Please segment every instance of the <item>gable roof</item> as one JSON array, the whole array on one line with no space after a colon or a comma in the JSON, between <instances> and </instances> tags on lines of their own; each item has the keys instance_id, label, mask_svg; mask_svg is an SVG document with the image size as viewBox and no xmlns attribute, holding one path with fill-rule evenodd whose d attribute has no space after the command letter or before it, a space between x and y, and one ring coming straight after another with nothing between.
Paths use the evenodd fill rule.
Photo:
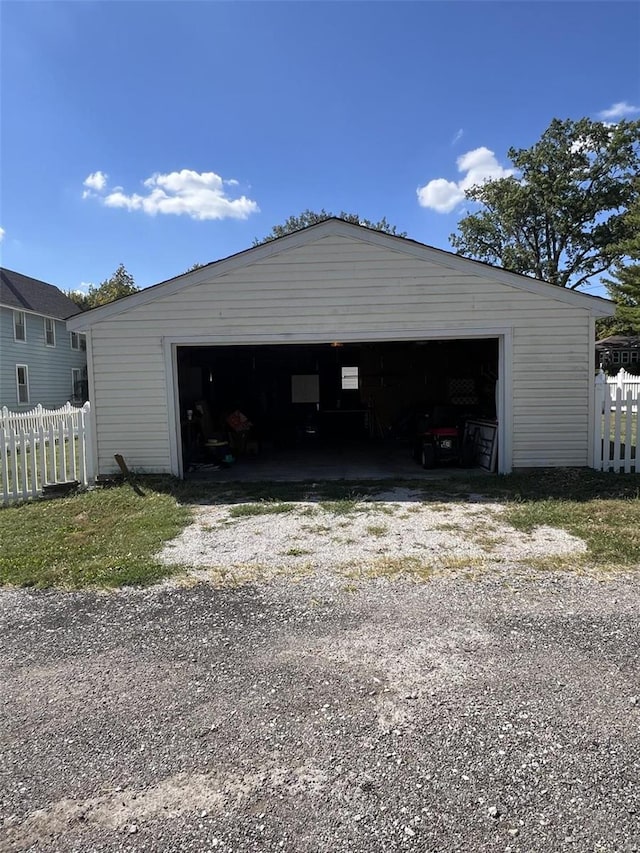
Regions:
<instances>
[{"instance_id":1,"label":"gable roof","mask_svg":"<svg viewBox=\"0 0 640 853\"><path fill-rule=\"evenodd\" d=\"M190 286L211 282L218 277L286 251L304 246L328 236L341 236L409 255L451 269L493 280L515 288L534 293L567 304L582 308L597 316L612 316L615 308L610 300L564 288L423 244L414 240L389 234L334 218L330 218L321 222L227 257L85 312L70 321L67 328L74 330L87 328L96 323Z\"/></svg>"},{"instance_id":2,"label":"gable roof","mask_svg":"<svg viewBox=\"0 0 640 853\"><path fill-rule=\"evenodd\" d=\"M55 286L5 268L0 268L0 304L14 309L28 311L54 318L64 320L80 312L80 308L59 289Z\"/></svg>"}]
</instances>

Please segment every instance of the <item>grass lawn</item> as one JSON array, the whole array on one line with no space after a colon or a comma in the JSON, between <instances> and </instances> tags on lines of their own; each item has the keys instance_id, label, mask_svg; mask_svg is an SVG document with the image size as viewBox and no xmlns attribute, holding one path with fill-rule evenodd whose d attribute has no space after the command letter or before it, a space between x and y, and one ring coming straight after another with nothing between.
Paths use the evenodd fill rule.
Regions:
<instances>
[{"instance_id":1,"label":"grass lawn","mask_svg":"<svg viewBox=\"0 0 640 853\"><path fill-rule=\"evenodd\" d=\"M541 524L566 530L584 540L588 547L587 553L579 562L592 565L604 570L615 570L621 568L640 565L640 500L636 498L623 499L596 499L588 501L565 501L554 499L535 502L509 505L507 519L515 528L528 532Z\"/></svg>"},{"instance_id":2,"label":"grass lawn","mask_svg":"<svg viewBox=\"0 0 640 853\"><path fill-rule=\"evenodd\" d=\"M640 475L602 473L590 470L558 469L526 474L515 474L483 481L481 488L484 494L506 504L506 520L518 529L528 532L542 524L566 530L584 540L588 548L582 562L604 570L612 570L640 565Z\"/></svg>"},{"instance_id":3,"label":"grass lawn","mask_svg":"<svg viewBox=\"0 0 640 853\"><path fill-rule=\"evenodd\" d=\"M640 476L571 470L555 470L496 477L455 478L427 481L390 482L262 483L236 485L199 482L179 482L166 478L139 480L146 495L140 497L127 485L81 493L69 498L26 503L0 508L0 584L22 586L76 588L152 584L180 569L160 564L153 558L164 542L176 536L190 521L192 505L204 502L231 504L230 516L239 519L258 515L288 513L293 501L310 500L339 517L366 510L360 500L399 485L415 490L423 501L446 511L448 502L474 500L477 494L506 505L505 520L520 530L529 531L542 524L562 528L585 540L589 549L585 557L572 557L569 563L547 562L544 566L578 570L586 564L605 570L626 569L640 565ZM373 523L368 534L374 537L380 532Z\"/></svg>"},{"instance_id":4,"label":"grass lawn","mask_svg":"<svg viewBox=\"0 0 640 853\"><path fill-rule=\"evenodd\" d=\"M21 586L78 588L87 586L112 587L152 583L172 573L172 568L159 564L153 557L165 541L177 535L189 521L191 514L188 507L180 506L172 495L148 489L141 498L125 485L114 488L81 493L69 498L37 501L0 508L0 584Z\"/></svg>"}]
</instances>

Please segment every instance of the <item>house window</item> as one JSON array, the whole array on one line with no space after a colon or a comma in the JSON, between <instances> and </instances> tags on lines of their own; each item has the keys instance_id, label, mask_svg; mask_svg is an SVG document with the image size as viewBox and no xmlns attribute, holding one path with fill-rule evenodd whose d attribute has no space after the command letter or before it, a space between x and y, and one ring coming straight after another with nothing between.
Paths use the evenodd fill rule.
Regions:
<instances>
[{"instance_id":1,"label":"house window","mask_svg":"<svg viewBox=\"0 0 640 853\"><path fill-rule=\"evenodd\" d=\"M614 364L619 364L620 362L620 352L618 351L612 351L611 354L611 362Z\"/></svg>"},{"instance_id":2,"label":"house window","mask_svg":"<svg viewBox=\"0 0 640 853\"><path fill-rule=\"evenodd\" d=\"M71 342L71 349L76 350L86 351L86 338L84 334L79 333L75 332L70 332Z\"/></svg>"},{"instance_id":3,"label":"house window","mask_svg":"<svg viewBox=\"0 0 640 853\"><path fill-rule=\"evenodd\" d=\"M15 341L26 341L26 316L24 311L14 311L13 313L14 327L14 337Z\"/></svg>"},{"instance_id":4,"label":"house window","mask_svg":"<svg viewBox=\"0 0 640 853\"><path fill-rule=\"evenodd\" d=\"M16 375L17 399L19 404L29 404L29 392L28 369L28 365L16 365Z\"/></svg>"},{"instance_id":5,"label":"house window","mask_svg":"<svg viewBox=\"0 0 640 853\"><path fill-rule=\"evenodd\" d=\"M630 360L630 353L626 351L622 351L620 354L620 360L622 364L629 364Z\"/></svg>"},{"instance_id":6,"label":"house window","mask_svg":"<svg viewBox=\"0 0 640 853\"><path fill-rule=\"evenodd\" d=\"M85 403L88 399L88 391L87 370L84 368L71 368L71 378L72 382L70 399L76 403Z\"/></svg>"},{"instance_id":7,"label":"house window","mask_svg":"<svg viewBox=\"0 0 640 853\"><path fill-rule=\"evenodd\" d=\"M359 370L357 366L349 367L343 366L341 369L341 386L342 390L358 390L359 386Z\"/></svg>"},{"instance_id":8,"label":"house window","mask_svg":"<svg viewBox=\"0 0 640 853\"><path fill-rule=\"evenodd\" d=\"M640 352L636 350L632 350L630 354L630 361L631 363L635 363L640 362Z\"/></svg>"},{"instance_id":9,"label":"house window","mask_svg":"<svg viewBox=\"0 0 640 853\"><path fill-rule=\"evenodd\" d=\"M45 341L46 346L51 347L55 347L55 323L54 319L46 317L44 319Z\"/></svg>"}]
</instances>

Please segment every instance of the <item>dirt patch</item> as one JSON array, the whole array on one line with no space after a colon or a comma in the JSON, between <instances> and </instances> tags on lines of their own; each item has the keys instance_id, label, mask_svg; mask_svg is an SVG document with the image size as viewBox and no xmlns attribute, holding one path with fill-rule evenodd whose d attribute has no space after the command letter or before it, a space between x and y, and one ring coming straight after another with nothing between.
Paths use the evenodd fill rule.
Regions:
<instances>
[{"instance_id":1,"label":"dirt patch","mask_svg":"<svg viewBox=\"0 0 640 853\"><path fill-rule=\"evenodd\" d=\"M63 798L46 808L34 811L19 826L20 849L29 844L36 844L46 836L61 836L78 825L124 832L132 835L137 833L139 823L159 818L170 820L197 813L204 817L230 807L239 807L259 789L265 797L320 793L326 783L326 775L310 763L294 768L275 764L264 768L261 772L252 771L231 776L219 773L179 773L164 779L156 785L141 789L119 787L112 791L80 801ZM12 820L6 825L8 841L12 842Z\"/></svg>"}]
</instances>

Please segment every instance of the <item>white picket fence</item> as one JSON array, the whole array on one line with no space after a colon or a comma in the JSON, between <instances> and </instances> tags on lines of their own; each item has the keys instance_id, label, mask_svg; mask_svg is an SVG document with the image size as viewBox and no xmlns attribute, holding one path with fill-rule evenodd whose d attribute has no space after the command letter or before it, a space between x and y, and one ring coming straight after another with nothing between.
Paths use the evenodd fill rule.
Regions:
<instances>
[{"instance_id":1,"label":"white picket fence","mask_svg":"<svg viewBox=\"0 0 640 853\"><path fill-rule=\"evenodd\" d=\"M37 497L41 495L44 485L77 481L85 487L94 482L92 434L90 415L90 402L82 407L76 408L69 403L57 410L48 410L39 405L34 410L27 412L10 412L5 406L0 413L0 487L3 503Z\"/></svg>"},{"instance_id":2,"label":"white picket fence","mask_svg":"<svg viewBox=\"0 0 640 853\"><path fill-rule=\"evenodd\" d=\"M613 388L619 388L624 392L632 390L636 398L640 396L640 376L629 373L623 368L614 376L607 376L607 384Z\"/></svg>"},{"instance_id":3,"label":"white picket fence","mask_svg":"<svg viewBox=\"0 0 640 853\"><path fill-rule=\"evenodd\" d=\"M638 453L640 432L640 382L628 382L623 385L609 382L601 370L596 377L595 392L594 457L593 466L596 470L632 473L640 473L639 457Z\"/></svg>"}]
</instances>

